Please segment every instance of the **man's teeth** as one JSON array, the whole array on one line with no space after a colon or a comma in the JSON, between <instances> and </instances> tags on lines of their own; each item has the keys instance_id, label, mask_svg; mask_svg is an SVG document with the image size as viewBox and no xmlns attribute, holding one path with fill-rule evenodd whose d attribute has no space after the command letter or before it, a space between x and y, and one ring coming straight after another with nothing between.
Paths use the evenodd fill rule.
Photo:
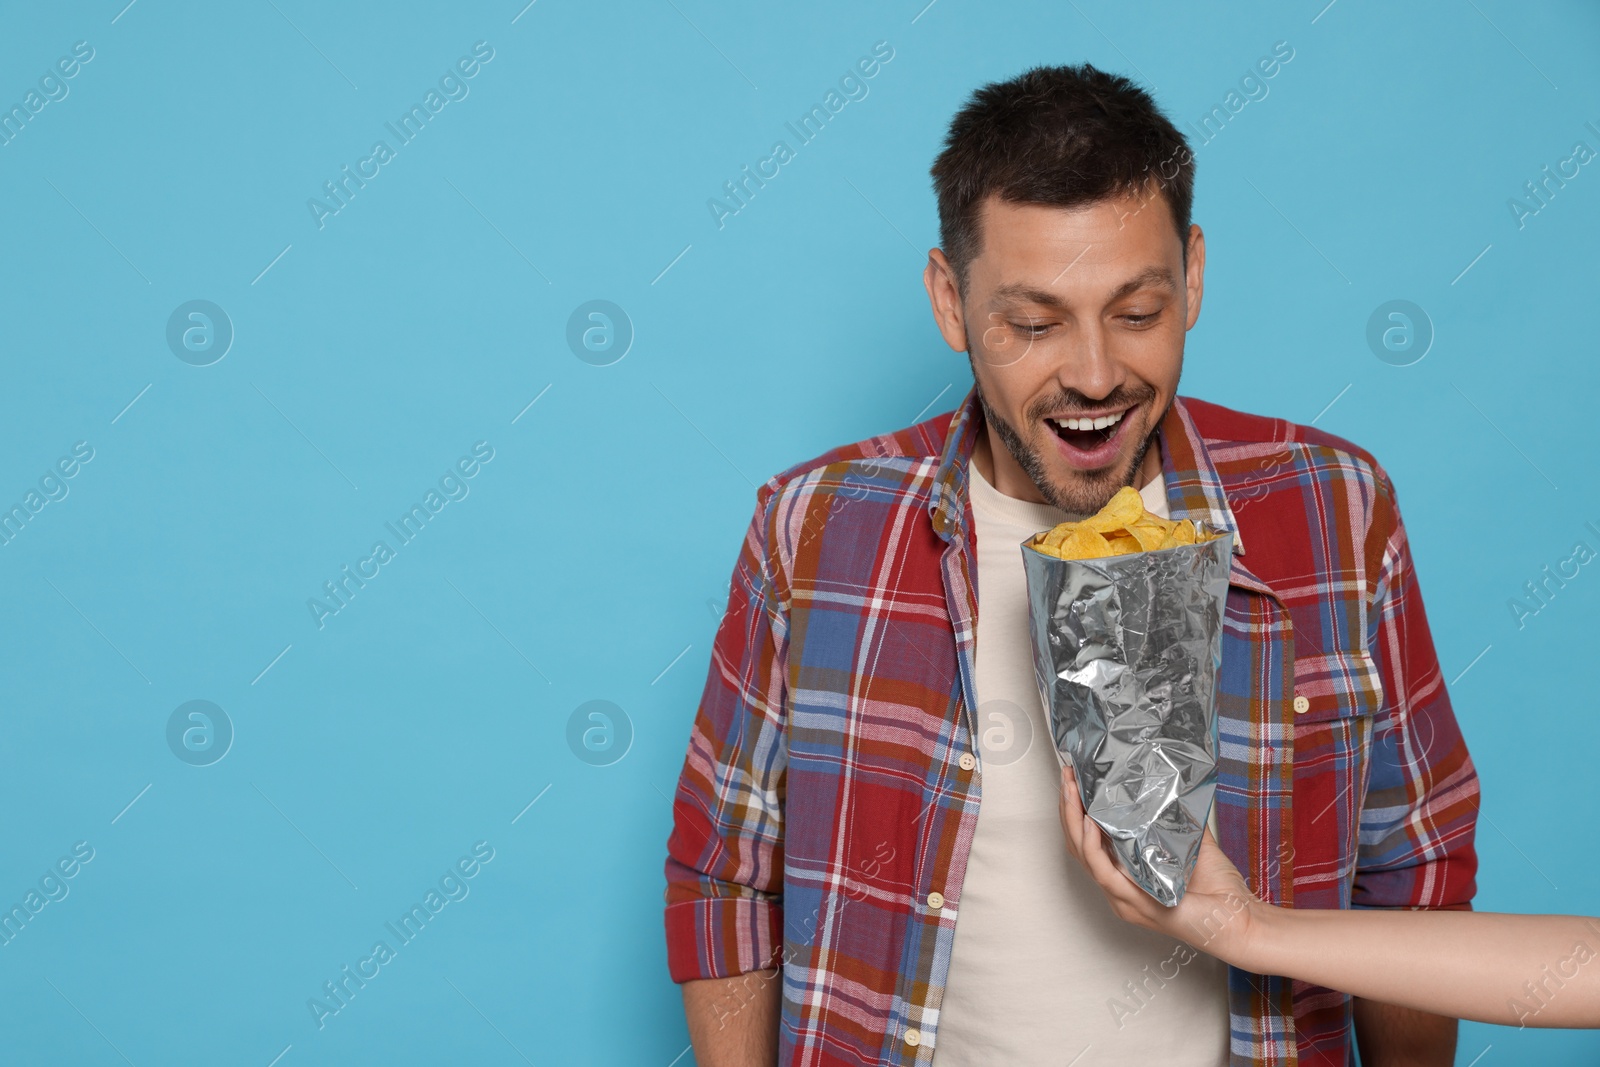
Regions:
<instances>
[{"instance_id":1,"label":"man's teeth","mask_svg":"<svg viewBox=\"0 0 1600 1067\"><path fill-rule=\"evenodd\" d=\"M1056 419L1052 420L1060 427L1071 430L1081 430L1102 429L1113 426L1123 418L1124 412L1093 418L1076 418Z\"/></svg>"}]
</instances>

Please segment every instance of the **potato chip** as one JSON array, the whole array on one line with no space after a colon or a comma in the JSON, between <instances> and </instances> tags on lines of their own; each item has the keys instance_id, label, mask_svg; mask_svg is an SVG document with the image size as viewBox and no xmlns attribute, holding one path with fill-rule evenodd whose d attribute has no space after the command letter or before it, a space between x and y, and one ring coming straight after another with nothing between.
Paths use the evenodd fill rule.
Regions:
<instances>
[{"instance_id":1,"label":"potato chip","mask_svg":"<svg viewBox=\"0 0 1600 1067\"><path fill-rule=\"evenodd\" d=\"M1170 520L1146 512L1135 524L1140 525L1164 534L1169 533L1177 524Z\"/></svg>"},{"instance_id":2,"label":"potato chip","mask_svg":"<svg viewBox=\"0 0 1600 1067\"><path fill-rule=\"evenodd\" d=\"M1211 540L1220 535L1215 532L1201 534L1190 519L1175 521L1145 512L1139 492L1131 487L1122 487L1099 513L1080 521L1062 523L1031 538L1027 544L1040 552L1063 559L1092 559L1145 551L1154 551Z\"/></svg>"},{"instance_id":3,"label":"potato chip","mask_svg":"<svg viewBox=\"0 0 1600 1067\"><path fill-rule=\"evenodd\" d=\"M1165 543L1170 535L1167 531L1153 525L1140 522L1129 528L1129 532L1135 540L1138 547L1131 551L1148 550L1156 550L1167 547Z\"/></svg>"},{"instance_id":4,"label":"potato chip","mask_svg":"<svg viewBox=\"0 0 1600 1067\"><path fill-rule=\"evenodd\" d=\"M1083 528L1080 523L1060 547L1058 553L1062 559L1086 559L1107 557L1116 554L1101 534L1095 531Z\"/></svg>"},{"instance_id":5,"label":"potato chip","mask_svg":"<svg viewBox=\"0 0 1600 1067\"><path fill-rule=\"evenodd\" d=\"M1144 514L1142 499L1138 491L1129 486L1123 486L1097 514L1082 521L1081 526L1090 530L1104 533L1119 529L1135 521Z\"/></svg>"},{"instance_id":6,"label":"potato chip","mask_svg":"<svg viewBox=\"0 0 1600 1067\"><path fill-rule=\"evenodd\" d=\"M1063 523L1040 535L1036 538L1037 546L1052 550L1059 548L1073 532L1073 524Z\"/></svg>"},{"instance_id":7,"label":"potato chip","mask_svg":"<svg viewBox=\"0 0 1600 1067\"><path fill-rule=\"evenodd\" d=\"M1132 535L1124 532L1120 532L1106 537L1114 555L1116 554L1136 553L1143 550L1141 543Z\"/></svg>"}]
</instances>

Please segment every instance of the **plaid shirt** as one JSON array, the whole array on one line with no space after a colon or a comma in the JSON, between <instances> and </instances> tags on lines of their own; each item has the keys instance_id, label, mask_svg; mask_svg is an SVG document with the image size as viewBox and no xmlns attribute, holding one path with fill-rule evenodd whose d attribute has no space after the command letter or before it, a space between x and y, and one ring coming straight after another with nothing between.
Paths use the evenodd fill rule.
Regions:
<instances>
[{"instance_id":1,"label":"plaid shirt","mask_svg":"<svg viewBox=\"0 0 1600 1067\"><path fill-rule=\"evenodd\" d=\"M974 737L975 543L967 487L969 457L983 418L973 391L956 412L828 452L765 482L739 555L673 805L664 914L670 975L677 982L781 968L780 1064L930 1064L981 793L982 767ZM1304 908L1391 907L1469 908L1474 889L1477 777L1449 705L1390 477L1366 451L1323 431L1179 396L1160 425L1160 451L1172 519L1198 518L1235 532L1218 689L1219 745L1217 816L1220 846L1267 902ZM1231 1065L1351 1064L1350 997L1298 981L1229 969ZM764 983L754 975L719 1011L731 1015Z\"/></svg>"}]
</instances>

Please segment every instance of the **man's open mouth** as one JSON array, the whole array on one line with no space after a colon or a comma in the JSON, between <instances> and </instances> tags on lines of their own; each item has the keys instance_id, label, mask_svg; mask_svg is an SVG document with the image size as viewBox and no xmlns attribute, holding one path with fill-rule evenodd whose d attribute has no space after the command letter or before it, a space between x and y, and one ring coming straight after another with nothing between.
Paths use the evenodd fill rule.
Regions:
<instances>
[{"instance_id":1,"label":"man's open mouth","mask_svg":"<svg viewBox=\"0 0 1600 1067\"><path fill-rule=\"evenodd\" d=\"M1087 468L1103 466L1116 455L1127 416L1134 409L1129 408L1111 412L1047 418L1045 422L1062 444L1061 450L1067 459L1076 466Z\"/></svg>"}]
</instances>

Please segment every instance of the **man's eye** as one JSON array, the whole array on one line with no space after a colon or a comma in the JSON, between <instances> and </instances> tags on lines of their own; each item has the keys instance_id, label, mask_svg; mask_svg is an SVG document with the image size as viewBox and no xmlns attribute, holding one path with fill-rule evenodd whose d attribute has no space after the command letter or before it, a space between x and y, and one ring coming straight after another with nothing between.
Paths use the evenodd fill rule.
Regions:
<instances>
[{"instance_id":1,"label":"man's eye","mask_svg":"<svg viewBox=\"0 0 1600 1067\"><path fill-rule=\"evenodd\" d=\"M1148 325L1154 322L1160 316L1160 311L1143 314L1131 314L1122 316L1125 321L1130 325L1135 327Z\"/></svg>"},{"instance_id":2,"label":"man's eye","mask_svg":"<svg viewBox=\"0 0 1600 1067\"><path fill-rule=\"evenodd\" d=\"M1042 337L1050 328L1050 324L1021 323L1011 322L1012 328L1025 337L1032 338Z\"/></svg>"}]
</instances>

